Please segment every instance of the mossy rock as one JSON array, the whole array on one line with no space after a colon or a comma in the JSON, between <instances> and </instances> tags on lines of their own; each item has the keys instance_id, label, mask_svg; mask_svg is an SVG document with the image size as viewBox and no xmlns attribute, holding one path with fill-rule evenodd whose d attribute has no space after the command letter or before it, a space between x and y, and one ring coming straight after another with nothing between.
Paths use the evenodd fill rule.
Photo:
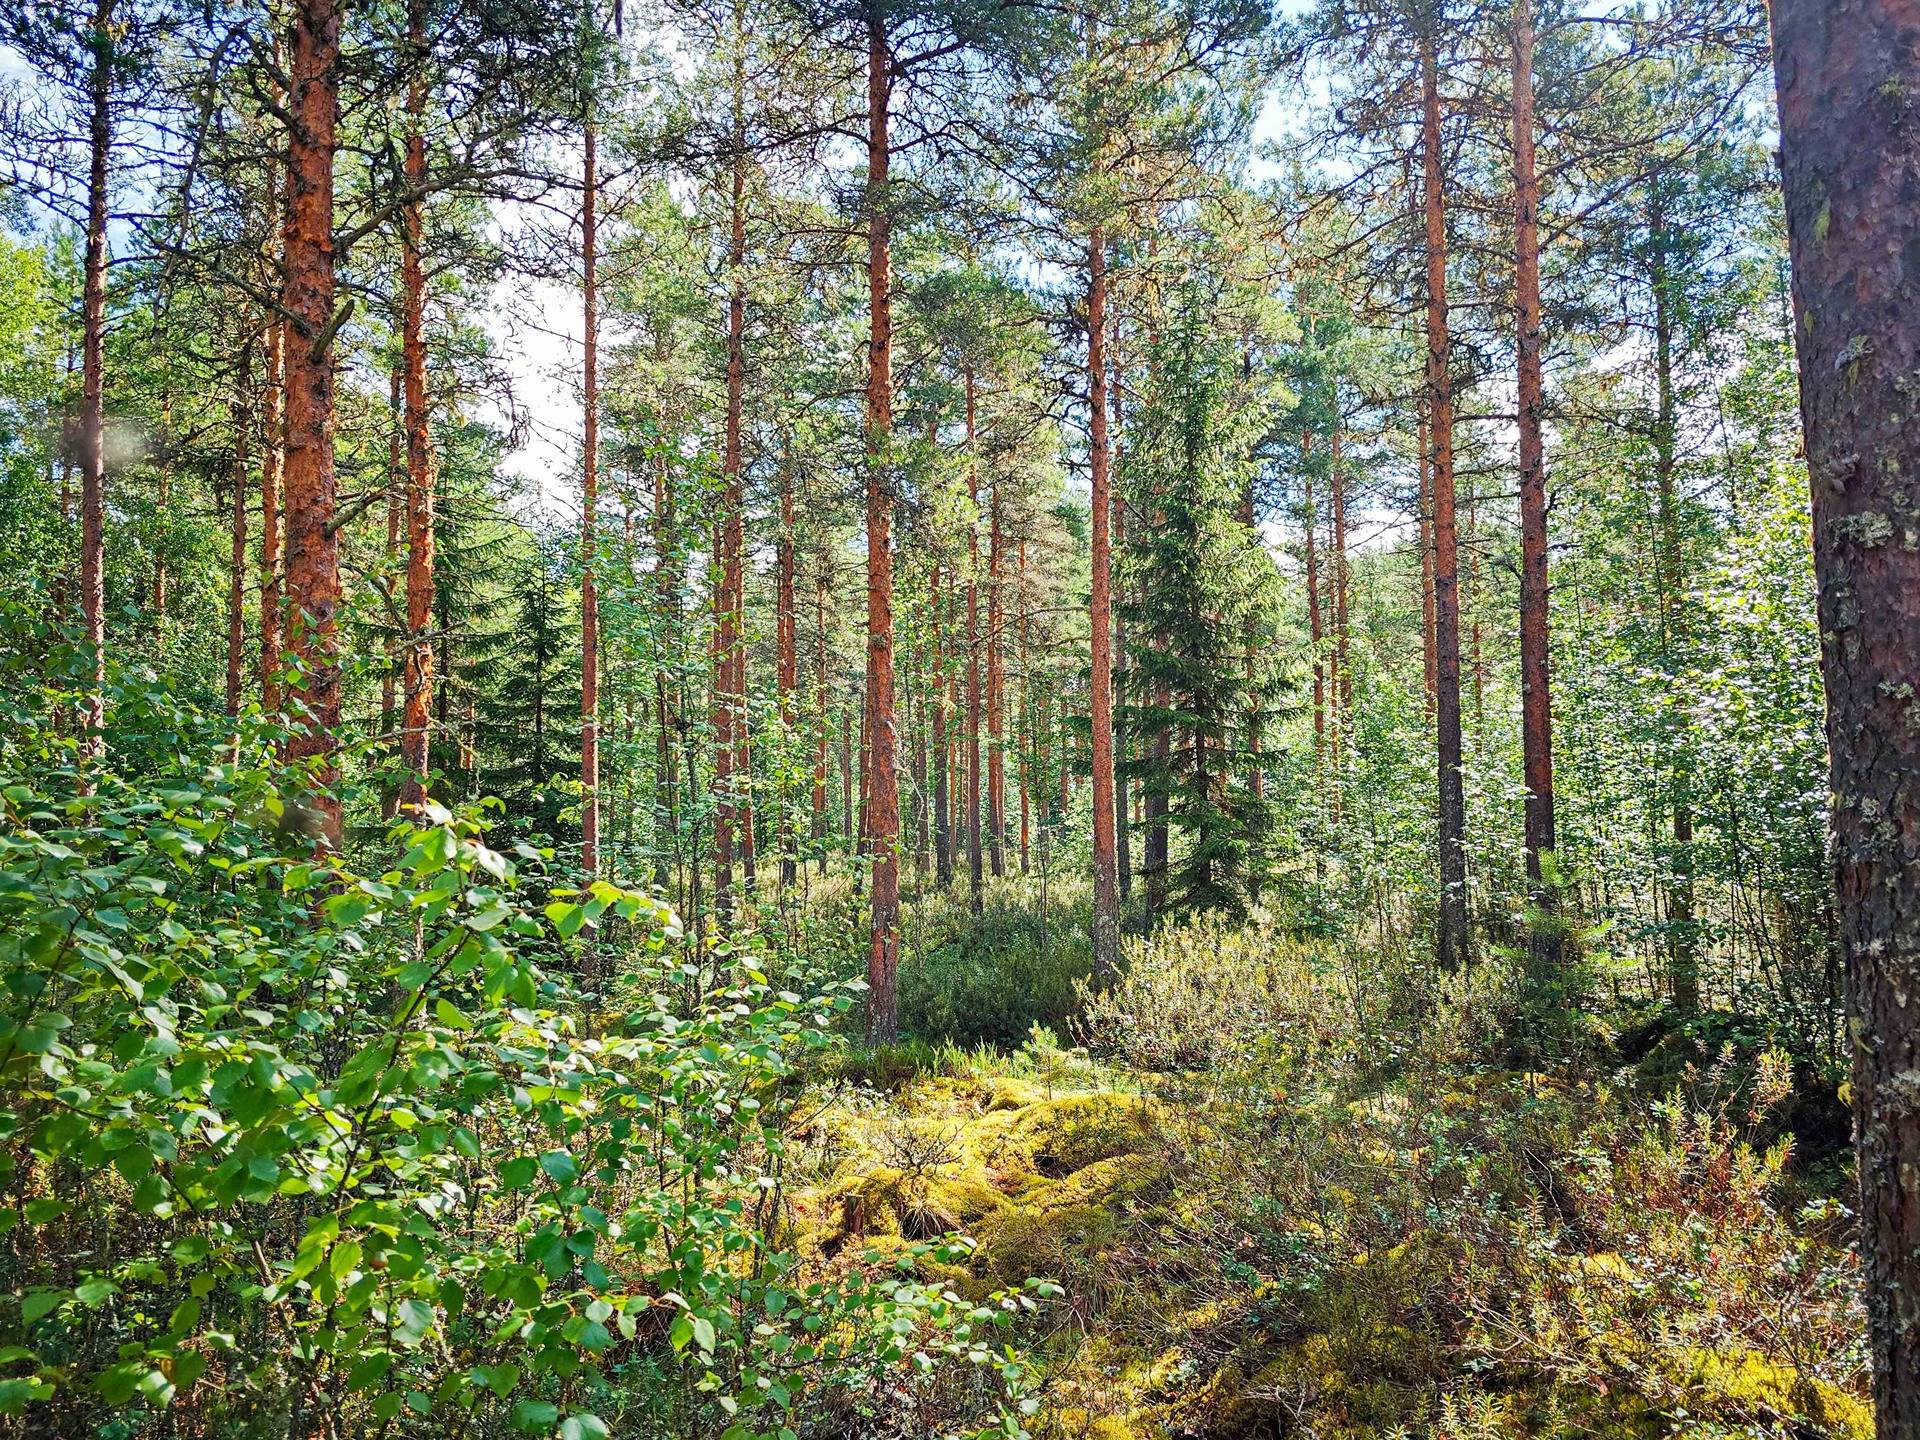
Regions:
<instances>
[{"instance_id":1,"label":"mossy rock","mask_svg":"<svg viewBox=\"0 0 1920 1440\"><path fill-rule=\"evenodd\" d=\"M1004 1138L1024 1152L1031 1170L1045 1177L1064 1177L1102 1160L1145 1152L1153 1146L1159 1107L1144 1099L1110 1094L1090 1094L1060 1097L1031 1103L1014 1111Z\"/></svg>"},{"instance_id":2,"label":"mossy rock","mask_svg":"<svg viewBox=\"0 0 1920 1440\"><path fill-rule=\"evenodd\" d=\"M1875 1431L1871 1406L1834 1385L1808 1377L1792 1366L1749 1350L1724 1351L1704 1350L1687 1353L1672 1378L1687 1390L1689 1411L1735 1422L1809 1423L1836 1440L1869 1440Z\"/></svg>"}]
</instances>

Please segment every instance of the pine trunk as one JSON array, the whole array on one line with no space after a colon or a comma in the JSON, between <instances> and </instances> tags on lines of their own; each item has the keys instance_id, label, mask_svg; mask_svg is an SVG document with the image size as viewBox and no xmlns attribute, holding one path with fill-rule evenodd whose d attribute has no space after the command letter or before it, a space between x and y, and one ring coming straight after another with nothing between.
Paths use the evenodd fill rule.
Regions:
<instances>
[{"instance_id":1,"label":"pine trunk","mask_svg":"<svg viewBox=\"0 0 1920 1440\"><path fill-rule=\"evenodd\" d=\"M407 541L406 618L402 729L403 809L416 810L426 798L433 680L432 619L435 607L435 481L431 443L424 326L426 283L423 248L423 190L426 180L426 84L417 77L409 88L405 177L409 192L402 213L402 350L406 464L405 516ZM424 0L410 0L408 29L421 66L426 65Z\"/></svg>"},{"instance_id":2,"label":"pine trunk","mask_svg":"<svg viewBox=\"0 0 1920 1440\"><path fill-rule=\"evenodd\" d=\"M976 914L981 910L984 876L981 811L983 699L980 649L978 508L979 500L976 418L976 380L970 367L964 377L966 443L968 455L969 533L969 567L967 587L967 654L966 829L968 848L971 908Z\"/></svg>"},{"instance_id":3,"label":"pine trunk","mask_svg":"<svg viewBox=\"0 0 1920 1440\"><path fill-rule=\"evenodd\" d=\"M93 17L93 66L90 77L88 205L83 279L82 404L79 444L82 479L81 502L80 604L89 666L87 691L81 714L84 756L88 762L102 755L105 706L105 502L104 354L108 268L108 164L111 134L113 0L98 0Z\"/></svg>"},{"instance_id":4,"label":"pine trunk","mask_svg":"<svg viewBox=\"0 0 1920 1440\"><path fill-rule=\"evenodd\" d=\"M242 707L245 672L245 630L246 572L248 553L248 478L250 461L249 444L253 420L251 410L251 344L241 349L235 401L230 412L233 430L232 491L225 690L226 714L237 719Z\"/></svg>"},{"instance_id":5,"label":"pine trunk","mask_svg":"<svg viewBox=\"0 0 1920 1440\"><path fill-rule=\"evenodd\" d=\"M581 629L582 633L581 744L582 811L581 868L589 877L598 874L600 841L599 784L599 636L597 592L598 398L597 188L595 127L590 117L584 130L582 228L583 298L583 504L581 528Z\"/></svg>"},{"instance_id":6,"label":"pine trunk","mask_svg":"<svg viewBox=\"0 0 1920 1440\"><path fill-rule=\"evenodd\" d=\"M1808 464L1828 722L1839 944L1847 965L1849 1028L1856 1041L1853 1090L1872 1385L1880 1440L1914 1440L1920 1429L1920 1211L1913 1180L1920 1169L1920 1028L1912 998L1920 988L1920 736L1912 687L1920 665L1920 433L1913 424L1913 376L1920 371L1920 117L1911 100L1920 90L1920 16L1911 0L1773 0L1771 11Z\"/></svg>"},{"instance_id":7,"label":"pine trunk","mask_svg":"<svg viewBox=\"0 0 1920 1440\"><path fill-rule=\"evenodd\" d=\"M1561 956L1558 930L1552 920L1556 892L1545 874L1556 845L1550 687L1548 546L1543 417L1542 340L1538 222L1539 187L1535 167L1532 0L1516 0L1513 43L1513 135L1516 251L1517 375L1522 566L1520 604L1523 764L1527 788L1524 815L1526 865L1540 922L1533 927L1532 954L1543 971L1557 969Z\"/></svg>"},{"instance_id":8,"label":"pine trunk","mask_svg":"<svg viewBox=\"0 0 1920 1440\"><path fill-rule=\"evenodd\" d=\"M893 504L892 407L892 340L888 113L891 101L891 60L882 23L876 12L868 29L868 169L870 338L867 395L868 686L872 724L868 745L870 851L872 856L871 935L868 964L868 1030L870 1039L890 1042L897 1034L897 972L899 949L898 801L893 673L893 560L890 537Z\"/></svg>"},{"instance_id":9,"label":"pine trunk","mask_svg":"<svg viewBox=\"0 0 1920 1440\"><path fill-rule=\"evenodd\" d=\"M1110 530L1111 501L1109 467L1105 347L1106 313L1106 259L1104 229L1096 224L1089 233L1087 295L1089 455L1091 490L1090 684L1089 713L1091 730L1093 911L1092 924L1092 958L1095 983L1107 984L1118 974L1120 899L1118 891L1112 669L1112 628Z\"/></svg>"},{"instance_id":10,"label":"pine trunk","mask_svg":"<svg viewBox=\"0 0 1920 1440\"><path fill-rule=\"evenodd\" d=\"M1451 339L1447 287L1448 251L1437 60L1431 40L1422 52L1424 196L1427 279L1427 394L1429 410L1435 541L1435 585L1437 684L1438 825L1440 896L1436 946L1440 966L1451 972L1467 965L1470 948L1466 885L1465 806L1462 770L1458 556L1455 497Z\"/></svg>"},{"instance_id":11,"label":"pine trunk","mask_svg":"<svg viewBox=\"0 0 1920 1440\"><path fill-rule=\"evenodd\" d=\"M337 630L340 595L333 444L333 353L335 274L332 229L341 18L336 0L301 0L294 9L289 90L288 200L282 304L290 330L285 351L285 465L286 587L293 654L302 667L290 701L297 718L289 759L313 763L318 789L312 801L314 838L324 847L338 850L343 836L333 753L341 712Z\"/></svg>"}]
</instances>

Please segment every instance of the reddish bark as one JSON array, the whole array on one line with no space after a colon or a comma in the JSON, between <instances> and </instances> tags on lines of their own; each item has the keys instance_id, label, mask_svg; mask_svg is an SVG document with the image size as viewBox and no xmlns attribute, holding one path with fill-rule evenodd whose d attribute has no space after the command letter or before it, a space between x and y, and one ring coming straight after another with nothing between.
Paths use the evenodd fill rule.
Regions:
<instances>
[{"instance_id":1,"label":"reddish bark","mask_svg":"<svg viewBox=\"0 0 1920 1440\"><path fill-rule=\"evenodd\" d=\"M1022 700L1018 759L1016 765L1019 807L1019 864L1023 876L1029 871L1030 816L1029 787L1029 738L1033 732L1031 665L1029 646L1029 610L1027 598L1027 544L1024 534L1018 542L1017 558L1019 619L1018 624L1018 662L1020 671ZM1124 813L1124 804L1118 809Z\"/></svg>"},{"instance_id":2,"label":"reddish bark","mask_svg":"<svg viewBox=\"0 0 1920 1440\"><path fill-rule=\"evenodd\" d=\"M1113 716L1110 494L1105 348L1106 314L1106 265L1104 229L1096 223L1088 236L1087 316L1089 400L1089 462L1091 485L1090 702L1094 903L1092 925L1092 957L1095 980L1105 984L1119 972L1119 902L1117 863Z\"/></svg>"},{"instance_id":3,"label":"reddish bark","mask_svg":"<svg viewBox=\"0 0 1920 1440\"><path fill-rule=\"evenodd\" d=\"M1920 723L1913 683L1920 673L1920 435L1913 423L1912 379L1920 370L1920 210L1920 116L1911 100L1920 90L1920 7L1911 0L1773 0L1771 12L1812 516L1829 742L1838 940L1847 968L1860 1222L1873 1396L1880 1440L1913 1440L1920 1430L1920 1222L1913 1177L1920 1171L1920 1029L1913 997L1920 985Z\"/></svg>"},{"instance_id":4,"label":"reddish bark","mask_svg":"<svg viewBox=\"0 0 1920 1440\"><path fill-rule=\"evenodd\" d=\"M869 823L872 861L871 936L868 965L868 1033L873 1040L890 1041L897 1035L897 971L899 952L898 802L893 677L893 560L890 539L893 482L892 429L892 342L888 110L891 102L892 61L878 13L868 23L868 66L869 358L867 389L868 684L872 725L868 739Z\"/></svg>"},{"instance_id":5,"label":"reddish bark","mask_svg":"<svg viewBox=\"0 0 1920 1440\"><path fill-rule=\"evenodd\" d=\"M1448 253L1437 63L1431 39L1422 48L1424 208L1427 267L1427 392L1429 408L1435 543L1439 867L1441 889L1436 942L1438 961L1444 969L1457 970L1468 962L1470 940L1467 917L1465 827L1460 700L1458 545L1456 521L1451 356L1447 283Z\"/></svg>"},{"instance_id":6,"label":"reddish bark","mask_svg":"<svg viewBox=\"0 0 1920 1440\"><path fill-rule=\"evenodd\" d=\"M288 757L311 763L319 789L313 799L315 837L323 847L338 849L342 839L341 805L332 791L337 772L332 755L341 714L337 630L340 599L333 434L333 355L335 271L332 230L341 17L337 0L301 0L294 6L288 103L289 133L282 307L290 329L284 354L286 583L291 649L302 668L289 700L297 721Z\"/></svg>"},{"instance_id":7,"label":"reddish bark","mask_svg":"<svg viewBox=\"0 0 1920 1440\"><path fill-rule=\"evenodd\" d=\"M435 564L436 479L433 464L426 365L422 189L426 180L425 118L427 93L424 78L416 77L409 90L405 179L409 192L402 214L402 362L406 464L405 515L407 544L406 617L401 755L404 777L401 804L411 810L425 801L430 759L430 719L434 684L432 622L436 595ZM410 40L419 52L425 52L424 0L410 0Z\"/></svg>"},{"instance_id":8,"label":"reddish bark","mask_svg":"<svg viewBox=\"0 0 1920 1440\"><path fill-rule=\"evenodd\" d=\"M1550 913L1555 894L1544 878L1547 857L1556 849L1550 688L1548 544L1543 421L1542 332L1538 222L1539 186L1535 167L1532 0L1515 0L1513 42L1513 129L1521 543L1520 644L1522 680L1523 765L1527 789L1524 816L1526 862L1536 908ZM1534 926L1533 954L1543 966L1558 965L1560 949L1556 927L1549 923Z\"/></svg>"},{"instance_id":9,"label":"reddish bark","mask_svg":"<svg viewBox=\"0 0 1920 1440\"><path fill-rule=\"evenodd\" d=\"M584 132L582 227L583 293L583 503L581 537L582 592L581 611L582 638L581 745L582 806L581 869L590 877L598 872L600 840L599 785L599 636L597 595L598 403L597 183L595 127L589 119Z\"/></svg>"}]
</instances>

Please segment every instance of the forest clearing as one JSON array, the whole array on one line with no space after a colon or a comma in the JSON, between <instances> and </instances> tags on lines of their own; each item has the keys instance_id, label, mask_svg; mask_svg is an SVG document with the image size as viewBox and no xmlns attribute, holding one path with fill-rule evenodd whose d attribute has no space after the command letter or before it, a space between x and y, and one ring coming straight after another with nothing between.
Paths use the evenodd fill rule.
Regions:
<instances>
[{"instance_id":1,"label":"forest clearing","mask_svg":"<svg viewBox=\"0 0 1920 1440\"><path fill-rule=\"evenodd\" d=\"M0 0L0 1436L22 1440L1521 1440L1920 1440L1920 434L1920 10L1905 0Z\"/></svg>"}]
</instances>

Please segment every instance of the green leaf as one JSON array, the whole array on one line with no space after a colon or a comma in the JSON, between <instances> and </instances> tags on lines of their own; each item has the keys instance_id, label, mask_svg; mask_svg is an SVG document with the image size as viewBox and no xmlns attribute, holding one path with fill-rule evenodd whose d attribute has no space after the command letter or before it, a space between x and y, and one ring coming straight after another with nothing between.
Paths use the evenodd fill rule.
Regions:
<instances>
[{"instance_id":1,"label":"green leaf","mask_svg":"<svg viewBox=\"0 0 1920 1440\"><path fill-rule=\"evenodd\" d=\"M606 1440L609 1433L607 1425L596 1415L583 1413L570 1416L560 1427L560 1440Z\"/></svg>"},{"instance_id":2,"label":"green leaf","mask_svg":"<svg viewBox=\"0 0 1920 1440\"><path fill-rule=\"evenodd\" d=\"M573 1155L564 1151L555 1151L542 1155L539 1162L540 1167L555 1183L563 1185L571 1184L578 1177L578 1167Z\"/></svg>"}]
</instances>

